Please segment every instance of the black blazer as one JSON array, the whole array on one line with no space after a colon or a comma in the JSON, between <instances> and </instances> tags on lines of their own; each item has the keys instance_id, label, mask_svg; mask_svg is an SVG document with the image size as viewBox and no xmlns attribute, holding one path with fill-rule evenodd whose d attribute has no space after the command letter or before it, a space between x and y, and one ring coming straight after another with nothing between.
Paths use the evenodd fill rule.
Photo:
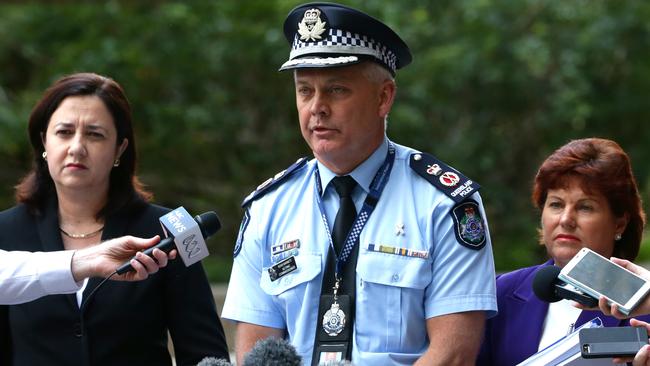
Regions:
<instances>
[{"instance_id":1,"label":"black blazer","mask_svg":"<svg viewBox=\"0 0 650 366\"><path fill-rule=\"evenodd\" d=\"M177 365L195 365L207 356L229 359L223 328L219 320L209 284L200 262L187 268L177 259L144 281L136 282L107 281L91 298L81 314L75 294L47 296L26 304L0 307L0 365L59 365L64 366L83 365L87 366L116 365L172 365L167 345L167 331L171 335ZM58 211L56 202L51 202L42 216L33 216L23 204L0 213L0 248L7 250L42 251L64 250L58 223ZM136 209L125 210L106 218L102 240L128 235L147 237L162 233L158 219L170 210L155 205L145 204ZM102 279L92 277L84 291L84 300Z\"/></svg>"}]
</instances>

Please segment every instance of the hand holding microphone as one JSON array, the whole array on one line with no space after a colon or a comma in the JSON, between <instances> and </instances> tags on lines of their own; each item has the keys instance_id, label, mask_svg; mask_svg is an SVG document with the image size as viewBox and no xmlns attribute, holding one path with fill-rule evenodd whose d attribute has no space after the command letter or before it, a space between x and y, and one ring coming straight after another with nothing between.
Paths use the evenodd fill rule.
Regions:
<instances>
[{"instance_id":1,"label":"hand holding microphone","mask_svg":"<svg viewBox=\"0 0 650 366\"><path fill-rule=\"evenodd\" d=\"M211 211L195 216L193 220L191 216L182 206L160 217L160 222L167 237L155 246L153 246L142 253L151 257L154 249L159 249L168 254L171 250L176 249L186 267L199 261L209 255L205 239L213 235L221 228L221 224L217 215L214 211ZM125 263L120 267L116 271L118 275L134 270L129 262Z\"/></svg>"}]
</instances>

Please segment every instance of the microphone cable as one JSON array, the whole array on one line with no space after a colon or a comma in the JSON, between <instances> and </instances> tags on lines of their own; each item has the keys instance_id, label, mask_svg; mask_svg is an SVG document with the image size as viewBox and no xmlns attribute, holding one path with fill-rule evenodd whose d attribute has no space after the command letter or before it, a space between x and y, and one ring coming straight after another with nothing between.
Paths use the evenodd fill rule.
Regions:
<instances>
[{"instance_id":1,"label":"microphone cable","mask_svg":"<svg viewBox=\"0 0 650 366\"><path fill-rule=\"evenodd\" d=\"M91 291L87 297L83 298L82 302L80 306L80 312L83 314L84 309L87 304L100 287L101 287L110 279L115 275L117 274L117 270L105 278Z\"/></svg>"},{"instance_id":2,"label":"microphone cable","mask_svg":"<svg viewBox=\"0 0 650 366\"><path fill-rule=\"evenodd\" d=\"M85 326L84 315L85 308L89 301L97 291L100 288L112 277L117 274L117 270L105 278L90 292L88 296L83 298L80 306L79 321L79 330L82 341L84 345L83 349L82 356L86 363L86 364L90 364L90 357L88 353L88 348L87 344L88 340L86 334Z\"/></svg>"}]
</instances>

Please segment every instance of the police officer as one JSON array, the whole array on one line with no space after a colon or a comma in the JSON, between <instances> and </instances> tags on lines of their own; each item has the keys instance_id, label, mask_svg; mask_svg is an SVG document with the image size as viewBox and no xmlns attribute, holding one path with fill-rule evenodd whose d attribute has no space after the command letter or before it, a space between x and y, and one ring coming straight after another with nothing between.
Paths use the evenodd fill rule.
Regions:
<instances>
[{"instance_id":1,"label":"police officer","mask_svg":"<svg viewBox=\"0 0 650 366\"><path fill-rule=\"evenodd\" d=\"M411 62L411 54L405 42L385 24L357 10L331 3L308 3L291 10L284 24L284 33L291 46L290 58L279 70L292 70L301 132L316 159L302 159L265 182L243 201L245 211L235 249L235 258L222 317L238 322L236 341L238 363L257 340L272 336L289 338L307 366L344 358L358 365L473 364L481 341L485 317L496 313L493 257L487 224L477 184L434 157L388 140L384 127L396 94L395 71Z\"/></svg>"}]
</instances>

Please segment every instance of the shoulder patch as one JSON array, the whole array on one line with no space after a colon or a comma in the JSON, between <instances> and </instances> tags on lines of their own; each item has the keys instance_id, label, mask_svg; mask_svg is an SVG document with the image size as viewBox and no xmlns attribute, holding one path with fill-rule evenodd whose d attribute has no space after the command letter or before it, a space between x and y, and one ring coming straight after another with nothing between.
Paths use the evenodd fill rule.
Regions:
<instances>
[{"instance_id":1,"label":"shoulder patch","mask_svg":"<svg viewBox=\"0 0 650 366\"><path fill-rule=\"evenodd\" d=\"M246 207L250 203L255 200L261 197L272 190L272 188L276 187L300 168L306 164L308 160L305 156L297 160L296 162L286 169L276 174L273 177L269 178L257 187L255 191L251 192L243 201L241 205L242 207Z\"/></svg>"},{"instance_id":2,"label":"shoulder patch","mask_svg":"<svg viewBox=\"0 0 650 366\"><path fill-rule=\"evenodd\" d=\"M461 202L480 189L480 185L469 179L461 173L443 162L432 155L424 153L414 153L410 155L409 165L414 171L440 190L457 203Z\"/></svg>"},{"instance_id":3,"label":"shoulder patch","mask_svg":"<svg viewBox=\"0 0 650 366\"><path fill-rule=\"evenodd\" d=\"M480 250L485 246L486 240L485 225L477 202L471 199L468 199L456 205L450 213L454 222L454 232L457 239L460 244L468 248L475 250Z\"/></svg>"}]
</instances>

